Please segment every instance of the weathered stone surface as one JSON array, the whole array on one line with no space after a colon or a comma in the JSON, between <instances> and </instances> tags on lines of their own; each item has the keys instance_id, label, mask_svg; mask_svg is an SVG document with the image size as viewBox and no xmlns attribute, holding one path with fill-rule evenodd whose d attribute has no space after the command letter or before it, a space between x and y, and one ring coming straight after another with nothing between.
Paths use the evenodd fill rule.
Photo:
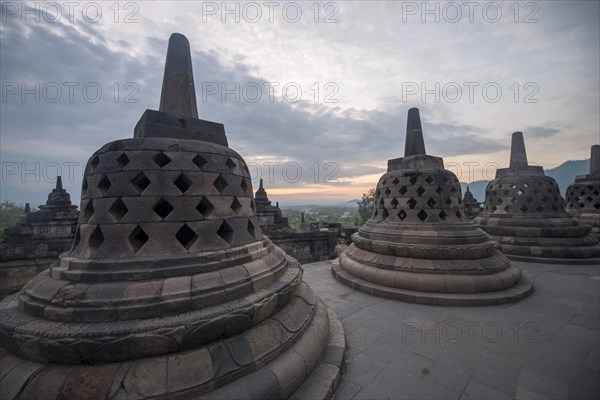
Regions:
<instances>
[{"instance_id":1,"label":"weathered stone surface","mask_svg":"<svg viewBox=\"0 0 600 400\"><path fill-rule=\"evenodd\" d=\"M512 138L510 167L497 170L495 179L490 182L486 189L485 207L475 220L482 228L498 241L501 249L508 257L533 261L540 260L555 259L565 262L600 263L600 246L597 239L590 234L591 227L582 223L565 211L562 198L556 180L545 175L542 167L528 165L523 136L522 132L515 132ZM567 203L579 207L574 190L570 188L567 192L572 194Z\"/></svg>"},{"instance_id":2,"label":"weathered stone surface","mask_svg":"<svg viewBox=\"0 0 600 400\"><path fill-rule=\"evenodd\" d=\"M591 150L590 167L590 171L588 175L580 176L576 177L575 181L567 188L564 206L566 211L575 216L580 218L583 222L592 226L591 234L600 240L600 145L594 145Z\"/></svg>"},{"instance_id":3,"label":"weathered stone surface","mask_svg":"<svg viewBox=\"0 0 600 400\"><path fill-rule=\"evenodd\" d=\"M468 303L473 304L480 302L473 294L495 292L495 303L515 301L531 292L531 285L515 280L509 262L504 255L497 250L497 242L472 222L466 212L458 180L453 173L444 169L443 160L426 154L418 109L414 108L408 112L405 157L388 161L388 172L381 177L375 193L375 205L372 218L353 235L353 244L340 254L338 267L332 268L333 274L341 281L367 293L406 301L440 305ZM521 296L513 296L514 288L518 290Z\"/></svg>"},{"instance_id":4,"label":"weathered stone surface","mask_svg":"<svg viewBox=\"0 0 600 400\"><path fill-rule=\"evenodd\" d=\"M287 397L304 386L304 378L315 374L320 385L330 388L322 394L327 398L339 382L338 376L317 367L329 341L328 312L309 287L302 283L302 267L263 235L257 218L249 171L242 157L228 147L222 125L198 120L188 42L182 35L174 34L169 45L160 111L147 111L137 125L133 138L110 142L93 154L86 167L82 185L82 210L73 247L19 292L1 303L0 338L7 351L0 352L2 396L12 400L22 392L33 397L137 399L152 398L184 399L225 394L246 398L279 398L285 385ZM289 357L291 351L301 358L303 371L301 380L290 376L289 370L279 376L267 367L270 363ZM339 348L327 354L328 366L336 362L343 337L338 330L335 341ZM47 391L30 385L48 385ZM5 374L4 365L13 366Z\"/></svg>"}]
</instances>

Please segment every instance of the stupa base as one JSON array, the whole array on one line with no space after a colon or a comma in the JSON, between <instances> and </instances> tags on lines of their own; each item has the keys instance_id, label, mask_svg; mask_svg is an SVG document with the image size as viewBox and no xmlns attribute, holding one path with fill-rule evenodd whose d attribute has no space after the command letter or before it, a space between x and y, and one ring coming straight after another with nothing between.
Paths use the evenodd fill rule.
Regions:
<instances>
[{"instance_id":1,"label":"stupa base","mask_svg":"<svg viewBox=\"0 0 600 400\"><path fill-rule=\"evenodd\" d=\"M450 306L477 306L494 305L517 302L531 294L533 290L532 284L523 275L516 285L506 289L501 290L477 293L443 293L427 292L396 288L385 286L356 277L343 269L340 264L338 258L332 262L332 273L337 280L348 286L365 293L376 296L413 303Z\"/></svg>"},{"instance_id":2,"label":"stupa base","mask_svg":"<svg viewBox=\"0 0 600 400\"><path fill-rule=\"evenodd\" d=\"M504 253L506 257L513 261L518 261L532 263L554 264L567 265L600 265L600 257L580 258L573 258L541 257L520 255Z\"/></svg>"},{"instance_id":3,"label":"stupa base","mask_svg":"<svg viewBox=\"0 0 600 400\"><path fill-rule=\"evenodd\" d=\"M203 398L211 399L234 398L255 399L274 398L329 399L339 383L345 354L345 339L341 322L312 291L306 284L302 283L290 304L260 324L240 334L212 342L202 347L154 357L95 365L74 365L32 362L18 357L0 347L0 390L3 399L25 399L29 398L48 399L62 398L79 399L149 399L161 398L178 399Z\"/></svg>"}]
</instances>

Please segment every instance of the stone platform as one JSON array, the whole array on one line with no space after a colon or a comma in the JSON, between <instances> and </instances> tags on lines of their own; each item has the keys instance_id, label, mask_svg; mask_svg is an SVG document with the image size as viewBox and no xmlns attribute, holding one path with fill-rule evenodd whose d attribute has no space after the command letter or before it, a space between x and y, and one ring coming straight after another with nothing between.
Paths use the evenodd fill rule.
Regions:
<instances>
[{"instance_id":1,"label":"stone platform","mask_svg":"<svg viewBox=\"0 0 600 400\"><path fill-rule=\"evenodd\" d=\"M334 399L339 400L433 399L444 400L488 399L492 400L567 399L600 399L600 266L585 266L514 262L521 269L525 278L533 283L535 290L531 295L517 303L479 307L463 307L426 305L402 302L362 293L337 281L332 275L330 261L302 265L305 270L304 279L337 315L343 324L348 345L346 369Z\"/></svg>"}]
</instances>

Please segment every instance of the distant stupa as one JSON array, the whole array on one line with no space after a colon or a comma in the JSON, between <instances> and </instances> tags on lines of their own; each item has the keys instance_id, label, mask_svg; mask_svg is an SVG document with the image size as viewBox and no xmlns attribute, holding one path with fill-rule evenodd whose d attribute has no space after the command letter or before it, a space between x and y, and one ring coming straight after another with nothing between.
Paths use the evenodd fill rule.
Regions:
<instances>
[{"instance_id":1,"label":"distant stupa","mask_svg":"<svg viewBox=\"0 0 600 400\"><path fill-rule=\"evenodd\" d=\"M524 141L523 132L515 132L512 136L510 163L509 167L497 170L495 179L490 181L486 189L485 207L475 220L484 230L499 241L502 250L507 256L520 260L545 262L576 263L600 263L600 246L597 239L590 235L591 226L585 224L565 211L558 185L554 179L545 175L542 167L528 165Z\"/></svg>"},{"instance_id":2,"label":"distant stupa","mask_svg":"<svg viewBox=\"0 0 600 400\"><path fill-rule=\"evenodd\" d=\"M600 240L600 145L595 145L591 147L590 169L589 174L576 177L575 182L570 185L566 190L565 209L572 215L579 217L583 222L592 226L592 234Z\"/></svg>"},{"instance_id":3,"label":"distant stupa","mask_svg":"<svg viewBox=\"0 0 600 400\"><path fill-rule=\"evenodd\" d=\"M380 178L375 194L375 208L372 216L352 237L353 242L339 257L339 262L332 264L333 275L340 281L354 288L370 294L412 302L441 305L486 305L515 302L531 293L533 287L497 248L497 243L466 216L459 182L453 173L445 169L441 158L426 154L418 108L411 108L408 113L405 152L405 157L388 161L388 172Z\"/></svg>"}]
</instances>

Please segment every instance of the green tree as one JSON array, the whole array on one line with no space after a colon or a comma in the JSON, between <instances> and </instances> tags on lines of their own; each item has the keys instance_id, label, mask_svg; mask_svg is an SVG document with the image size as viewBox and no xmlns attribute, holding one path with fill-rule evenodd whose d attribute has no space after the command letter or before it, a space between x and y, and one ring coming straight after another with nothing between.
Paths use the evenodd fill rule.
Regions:
<instances>
[{"instance_id":1,"label":"green tree","mask_svg":"<svg viewBox=\"0 0 600 400\"><path fill-rule=\"evenodd\" d=\"M15 225L20 215L24 214L24 208L20 206L13 202L8 201L4 200L0 205L0 243L4 240L4 230Z\"/></svg>"},{"instance_id":2,"label":"green tree","mask_svg":"<svg viewBox=\"0 0 600 400\"><path fill-rule=\"evenodd\" d=\"M357 225L363 225L367 220L371 218L373 211L375 199L375 189L371 189L367 193L362 194L362 199L357 203L359 216Z\"/></svg>"}]
</instances>

